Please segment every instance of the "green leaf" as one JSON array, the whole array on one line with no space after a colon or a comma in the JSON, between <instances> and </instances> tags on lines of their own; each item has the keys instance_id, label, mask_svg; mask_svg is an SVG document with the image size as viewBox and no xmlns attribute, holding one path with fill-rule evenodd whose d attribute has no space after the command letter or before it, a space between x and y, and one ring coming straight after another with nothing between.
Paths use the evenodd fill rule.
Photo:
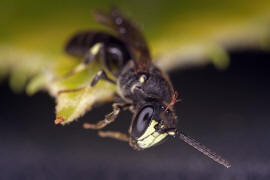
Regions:
<instances>
[{"instance_id":1,"label":"green leaf","mask_svg":"<svg viewBox=\"0 0 270 180\"><path fill-rule=\"evenodd\" d=\"M90 87L89 85L91 81L99 70L101 66L97 63L96 64L92 63L85 71L83 71L66 79L57 81L56 79L53 83L48 83L46 87L47 89L56 99L57 106L56 107L56 124L61 123L63 124L68 123L78 118L83 115L86 111L91 109L94 104L108 101L112 99L115 91L115 86L107 82L101 81L94 87ZM77 92L73 92L65 93L58 94L59 91L79 88L82 87L87 87L82 90ZM59 68L63 68L61 63ZM57 71L59 71L57 67Z\"/></svg>"},{"instance_id":2,"label":"green leaf","mask_svg":"<svg viewBox=\"0 0 270 180\"><path fill-rule=\"evenodd\" d=\"M84 90L77 92L58 94L59 91L70 89L75 89L79 87L84 87L90 84L91 81L101 67L99 63L94 63L90 65L83 71L63 80L61 77L71 71L81 62L77 60L64 55L56 57L53 61L51 61L52 57L43 56L29 52L16 50L20 55L19 57L13 53L13 49L2 47L0 53L4 57L9 57L2 61L1 62L0 67L6 70L10 70L10 83L12 88L17 92L21 90L25 85L26 81L30 79L30 81L27 85L26 90L30 96L39 90L47 90L56 100L56 122L58 123L65 124L74 120L81 116L95 104L111 100L115 91L115 86L105 82L100 82L94 87L89 87Z\"/></svg>"},{"instance_id":3,"label":"green leaf","mask_svg":"<svg viewBox=\"0 0 270 180\"><path fill-rule=\"evenodd\" d=\"M92 20L91 12L96 9L108 9L111 5L115 5L125 13L139 25L147 38L156 64L166 71L175 68L184 68L188 66L195 66L212 63L219 69L223 69L229 66L229 58L226 52L228 48L239 48L260 47L264 49L270 49L270 25L270 0L264 0L255 1L249 0L232 0L222 1L207 0L203 1L189 0L178 1L168 0L131 1L97 0L90 1L80 0L75 2L70 0L64 1L39 1L29 0L21 1L17 0L9 1L5 0L1 2L0 11L0 80L4 78L9 74L10 87L16 92L26 89L27 94L32 95L40 90L46 91L56 99L56 122L64 124L73 121L81 116L96 104L111 100L116 90L115 86L103 81L99 82L95 87L87 88L82 91L58 94L59 91L84 87L88 85L101 67L99 63L93 63L83 71L66 79L60 79L66 74L71 71L79 65L80 60L69 57L63 53L63 48L68 39L77 31L88 29L105 29Z\"/></svg>"}]
</instances>

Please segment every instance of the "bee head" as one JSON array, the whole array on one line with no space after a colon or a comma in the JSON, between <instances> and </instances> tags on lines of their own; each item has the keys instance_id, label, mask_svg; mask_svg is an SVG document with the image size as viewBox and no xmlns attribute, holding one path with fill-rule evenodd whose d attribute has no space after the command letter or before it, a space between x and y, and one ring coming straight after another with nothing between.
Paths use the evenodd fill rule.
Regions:
<instances>
[{"instance_id":1,"label":"bee head","mask_svg":"<svg viewBox=\"0 0 270 180\"><path fill-rule=\"evenodd\" d=\"M131 139L130 144L132 147L138 150L146 149L159 144L163 142L170 136L176 137L183 141L204 154L218 163L228 168L231 166L229 162L216 153L212 151L208 148L182 132L176 129L176 124L175 126L176 119L173 111L171 107L165 106L160 103L156 102L152 102L149 104L144 104L139 107L133 118L130 130Z\"/></svg>"},{"instance_id":2,"label":"bee head","mask_svg":"<svg viewBox=\"0 0 270 180\"><path fill-rule=\"evenodd\" d=\"M168 135L174 136L176 128L175 121L175 116L172 110L166 108L162 103L156 102L150 102L152 103L147 103L140 106L134 116L132 121L131 128L132 145L137 149L145 149L159 144L163 142L167 139Z\"/></svg>"}]
</instances>

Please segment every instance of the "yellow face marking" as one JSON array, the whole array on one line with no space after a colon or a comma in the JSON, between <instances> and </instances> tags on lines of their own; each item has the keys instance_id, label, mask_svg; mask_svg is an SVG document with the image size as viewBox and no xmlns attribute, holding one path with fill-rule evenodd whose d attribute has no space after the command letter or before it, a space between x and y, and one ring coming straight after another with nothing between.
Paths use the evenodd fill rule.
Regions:
<instances>
[{"instance_id":1,"label":"yellow face marking","mask_svg":"<svg viewBox=\"0 0 270 180\"><path fill-rule=\"evenodd\" d=\"M96 43L90 50L91 54L96 55L99 51L101 47L101 43Z\"/></svg>"},{"instance_id":2,"label":"yellow face marking","mask_svg":"<svg viewBox=\"0 0 270 180\"><path fill-rule=\"evenodd\" d=\"M163 133L161 134L157 132L156 133L155 127L158 123L158 122L154 120L153 119L147 129L141 137L137 139L137 143L139 147L143 149L151 147L163 140L168 134L167 133Z\"/></svg>"},{"instance_id":3,"label":"yellow face marking","mask_svg":"<svg viewBox=\"0 0 270 180\"><path fill-rule=\"evenodd\" d=\"M156 124L157 126L158 122L154 120L152 120L146 131L144 133L139 139L138 137L138 141L142 140L153 133L154 131L155 133L155 128L154 128Z\"/></svg>"},{"instance_id":4,"label":"yellow face marking","mask_svg":"<svg viewBox=\"0 0 270 180\"><path fill-rule=\"evenodd\" d=\"M167 134L165 133L161 134L159 134L154 140L151 145L152 146L158 143L164 139L166 136L167 138Z\"/></svg>"}]
</instances>

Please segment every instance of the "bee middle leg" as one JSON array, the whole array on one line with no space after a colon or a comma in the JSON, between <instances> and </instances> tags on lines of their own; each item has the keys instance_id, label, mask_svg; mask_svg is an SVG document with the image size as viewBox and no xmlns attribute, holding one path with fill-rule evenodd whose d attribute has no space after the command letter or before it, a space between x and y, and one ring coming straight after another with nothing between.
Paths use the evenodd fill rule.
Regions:
<instances>
[{"instance_id":1,"label":"bee middle leg","mask_svg":"<svg viewBox=\"0 0 270 180\"><path fill-rule=\"evenodd\" d=\"M123 103L116 103L114 104L113 105L113 111L105 116L105 119L100 121L99 122L95 124L89 123L84 123L83 126L85 129L93 129L98 130L103 128L109 124L115 121L119 114L121 110L126 110L124 109L128 107L132 105L131 104Z\"/></svg>"},{"instance_id":2,"label":"bee middle leg","mask_svg":"<svg viewBox=\"0 0 270 180\"><path fill-rule=\"evenodd\" d=\"M93 79L90 84L90 86L95 86L98 82L98 81L102 79L103 80L105 80L113 84L116 84L116 82L108 77L104 70L100 70Z\"/></svg>"}]
</instances>

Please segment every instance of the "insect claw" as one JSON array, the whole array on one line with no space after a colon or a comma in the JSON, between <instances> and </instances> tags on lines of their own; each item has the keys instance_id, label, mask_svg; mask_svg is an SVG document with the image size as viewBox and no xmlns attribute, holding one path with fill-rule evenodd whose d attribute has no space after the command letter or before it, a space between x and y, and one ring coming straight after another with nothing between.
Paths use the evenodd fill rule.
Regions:
<instances>
[{"instance_id":1,"label":"insect claw","mask_svg":"<svg viewBox=\"0 0 270 180\"><path fill-rule=\"evenodd\" d=\"M86 123L84 123L83 126L84 129L93 129L93 128L92 124Z\"/></svg>"}]
</instances>

